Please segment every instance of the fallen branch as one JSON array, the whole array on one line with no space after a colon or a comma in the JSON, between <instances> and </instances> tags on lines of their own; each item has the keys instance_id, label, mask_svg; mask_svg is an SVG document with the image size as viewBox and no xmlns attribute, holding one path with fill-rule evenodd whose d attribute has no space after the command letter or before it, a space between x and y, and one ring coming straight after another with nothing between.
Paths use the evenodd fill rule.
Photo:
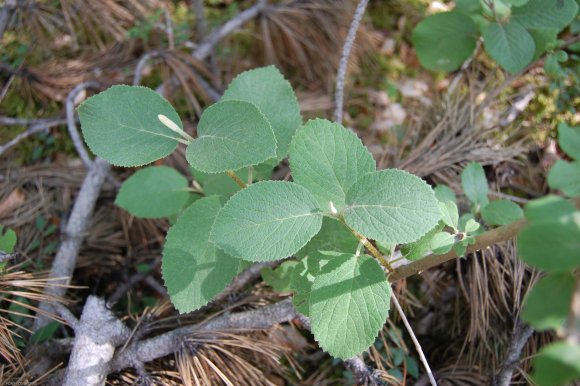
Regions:
<instances>
[{"instance_id":1,"label":"fallen branch","mask_svg":"<svg viewBox=\"0 0 580 386\"><path fill-rule=\"evenodd\" d=\"M102 159L97 157L94 161L84 180L66 225L63 232L63 239L56 256L53 262L50 274L50 279L59 279L54 282L61 285L50 286L45 289L44 293L52 297L63 297L66 291L66 287L70 282L72 274L76 266L78 254L88 228L89 222L102 186L107 175L110 169L110 165ZM33 330L35 331L47 324L51 320L39 312L34 323ZM38 305L40 309L49 312L52 308L50 303L42 302Z\"/></svg>"},{"instance_id":2,"label":"fallen branch","mask_svg":"<svg viewBox=\"0 0 580 386\"><path fill-rule=\"evenodd\" d=\"M507 386L511 384L512 375L518 364L523 349L526 343L534 331L532 327L525 325L518 320L516 323L514 334L509 346L507 353L500 370L494 378L492 385L495 386Z\"/></svg>"},{"instance_id":3,"label":"fallen branch","mask_svg":"<svg viewBox=\"0 0 580 386\"><path fill-rule=\"evenodd\" d=\"M117 347L129 338L130 331L105 305L105 301L93 296L89 296L84 307L80 320L74 329L75 335L72 351L66 371L63 385L68 386L91 386L104 385L106 377L110 371L109 366Z\"/></svg>"}]
</instances>

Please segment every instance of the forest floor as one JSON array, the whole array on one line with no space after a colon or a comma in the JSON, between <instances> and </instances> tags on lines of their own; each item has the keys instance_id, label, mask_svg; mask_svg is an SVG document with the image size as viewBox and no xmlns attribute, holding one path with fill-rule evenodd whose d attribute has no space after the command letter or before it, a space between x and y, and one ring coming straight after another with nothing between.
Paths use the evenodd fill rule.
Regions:
<instances>
[{"instance_id":1,"label":"forest floor","mask_svg":"<svg viewBox=\"0 0 580 386\"><path fill-rule=\"evenodd\" d=\"M218 99L228 83L241 71L274 63L295 88L304 119L333 116L336 71L355 3L350 1L310 0L272 2L200 56L200 42L229 20L255 6L252 1L212 0L203 2L204 18L195 13L196 1L134 0L41 1L27 0L12 8L7 0L0 15L0 171L0 229L11 228L17 235L16 251L0 272L0 384L46 384L62 377L75 333L65 312L48 311L51 323L33 333L39 301L47 300L48 272L62 243L70 212L88 173L69 131L76 126L73 108L85 99L110 85L122 83L158 87L179 112L186 131L193 134L202 110ZM466 68L451 74L429 72L420 65L410 39L413 28L424 16L450 5L443 1L371 1L357 37L348 72L343 125L353 129L371 151L379 169L397 167L419 175L432 185L444 184L461 193L460 172L472 160L483 165L493 194L521 203L546 194L546 171L561 155L554 140L558 121L578 122L578 84L564 86L545 75L540 62L514 77L507 76L479 50ZM514 241L508 241L395 283L395 290L440 385L486 385L498 370L518 328L517 322L525 292L539 276L518 259ZM135 170L114 167L104 180L82 240L70 286L59 301L78 318L90 294L108 300L112 313L132 331L125 345L225 315L252 311L288 298L292 294L276 292L261 279L259 269L248 273L240 285L201 310L179 317L168 298L161 275L161 252L170 220L136 218L114 204L119 184ZM150 382L165 385L197 384L260 385L353 385L358 371L321 351L298 317L287 322L251 331L235 328L210 333L194 332L172 351L134 367L125 366L109 373L107 384L120 385ZM379 373L386 385L429 384L400 316L393 311L380 335L363 360ZM511 384L529 384L530 357L552 336L534 333L525 346ZM162 162L192 179L182 148ZM280 180L288 176L287 161L273 172ZM3 10L9 9L9 23L3 26ZM71 93L81 83L87 87ZM465 210L467 201L458 197Z\"/></svg>"}]
</instances>

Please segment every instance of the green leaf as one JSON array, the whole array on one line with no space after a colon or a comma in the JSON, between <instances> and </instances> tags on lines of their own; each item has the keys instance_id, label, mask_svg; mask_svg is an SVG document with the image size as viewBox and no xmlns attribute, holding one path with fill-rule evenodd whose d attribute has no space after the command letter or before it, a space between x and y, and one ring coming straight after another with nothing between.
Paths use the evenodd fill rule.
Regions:
<instances>
[{"instance_id":1,"label":"green leaf","mask_svg":"<svg viewBox=\"0 0 580 386\"><path fill-rule=\"evenodd\" d=\"M444 226L441 222L438 225L418 240L413 243L408 244L401 247L401 252L405 258L412 261L417 260L422 258L431 251L431 241L434 236L443 230Z\"/></svg>"},{"instance_id":2,"label":"green leaf","mask_svg":"<svg viewBox=\"0 0 580 386\"><path fill-rule=\"evenodd\" d=\"M572 381L580 379L580 345L571 343L566 341L561 341L546 346L538 353L533 362L534 370L532 377L533 381L539 386L562 386L571 384Z\"/></svg>"},{"instance_id":3,"label":"green leaf","mask_svg":"<svg viewBox=\"0 0 580 386\"><path fill-rule=\"evenodd\" d=\"M536 48L534 40L528 31L518 23L512 22L503 25L496 23L491 23L483 33L485 50L502 68L511 73L516 73L524 69L533 60Z\"/></svg>"},{"instance_id":4,"label":"green leaf","mask_svg":"<svg viewBox=\"0 0 580 386\"><path fill-rule=\"evenodd\" d=\"M538 29L553 28L560 31L572 21L578 12L578 6L575 0L529 0L526 4L521 7L513 7L511 15L511 20L520 24L526 28L533 28Z\"/></svg>"},{"instance_id":5,"label":"green leaf","mask_svg":"<svg viewBox=\"0 0 580 386\"><path fill-rule=\"evenodd\" d=\"M17 240L17 236L15 232L11 229L4 226L0 224L0 252L8 253L12 253L16 244Z\"/></svg>"},{"instance_id":6,"label":"green leaf","mask_svg":"<svg viewBox=\"0 0 580 386\"><path fill-rule=\"evenodd\" d=\"M434 254L443 254L448 253L452 249L455 242L455 235L451 234L447 232L439 232L432 237L430 243L430 248Z\"/></svg>"},{"instance_id":7,"label":"green leaf","mask_svg":"<svg viewBox=\"0 0 580 386\"><path fill-rule=\"evenodd\" d=\"M211 239L222 249L231 255L239 257L249 261L270 261L280 259L292 255L301 249L320 230L322 223L322 215L317 207L317 202L307 189L295 183L278 181L264 181L251 185L235 194L219 213L213 226Z\"/></svg>"},{"instance_id":8,"label":"green leaf","mask_svg":"<svg viewBox=\"0 0 580 386\"><path fill-rule=\"evenodd\" d=\"M525 226L519 234L518 239L519 252L522 259L530 265L549 272L564 272L580 266L580 260L579 256L580 246L580 212L577 212L570 216L563 217L557 220L551 220L532 222Z\"/></svg>"},{"instance_id":9,"label":"green leaf","mask_svg":"<svg viewBox=\"0 0 580 386\"><path fill-rule=\"evenodd\" d=\"M163 251L162 266L162 274L172 302L181 313L189 312L200 308L205 305L225 288L239 271L242 263L239 259L231 257L214 246L209 240L211 226L222 205L222 199L213 195L197 201L184 211L175 224L168 231Z\"/></svg>"},{"instance_id":10,"label":"green leaf","mask_svg":"<svg viewBox=\"0 0 580 386\"><path fill-rule=\"evenodd\" d=\"M483 208L481 213L484 221L489 225L506 225L516 221L524 217L523 211L520 206L509 200L496 200L491 202Z\"/></svg>"},{"instance_id":11,"label":"green leaf","mask_svg":"<svg viewBox=\"0 0 580 386\"><path fill-rule=\"evenodd\" d=\"M464 232L468 233L472 233L475 232L481 228L481 226L475 219L471 218L465 222L464 231Z\"/></svg>"},{"instance_id":12,"label":"green leaf","mask_svg":"<svg viewBox=\"0 0 580 386\"><path fill-rule=\"evenodd\" d=\"M544 72L551 77L557 79L565 76L565 73L557 58L555 54L549 54L546 58L544 62Z\"/></svg>"},{"instance_id":13,"label":"green leaf","mask_svg":"<svg viewBox=\"0 0 580 386\"><path fill-rule=\"evenodd\" d=\"M570 306L575 286L575 277L569 272L551 274L542 278L538 281L530 292L525 301L523 311L521 316L523 320L539 331L550 329L558 329L564 326L570 311Z\"/></svg>"},{"instance_id":14,"label":"green leaf","mask_svg":"<svg viewBox=\"0 0 580 386\"><path fill-rule=\"evenodd\" d=\"M322 119L317 119L309 121L297 131L290 146L290 165L294 181L305 187L315 196L319 203L319 207L324 211L329 212L329 202L331 202L338 211L342 210L345 204L345 197L348 190L361 176L376 171L375 161L372 156L355 133L338 124Z\"/></svg>"},{"instance_id":15,"label":"green leaf","mask_svg":"<svg viewBox=\"0 0 580 386\"><path fill-rule=\"evenodd\" d=\"M457 206L454 202L450 201L444 202L439 202L439 206L442 216L442 220L444 224L456 230L458 229L459 214Z\"/></svg>"},{"instance_id":16,"label":"green leaf","mask_svg":"<svg viewBox=\"0 0 580 386\"><path fill-rule=\"evenodd\" d=\"M466 239L460 240L461 241L455 243L452 248L455 253L460 257L464 256L466 254L467 248L469 244L469 238L464 238Z\"/></svg>"},{"instance_id":17,"label":"green leaf","mask_svg":"<svg viewBox=\"0 0 580 386\"><path fill-rule=\"evenodd\" d=\"M78 113L84 138L90 149L98 156L117 166L140 166L165 157L172 153L177 146L180 136L160 122L158 115L162 114L182 128L181 120L172 106L162 97L153 90L144 87L117 85L89 98L78 107Z\"/></svg>"},{"instance_id":18,"label":"green leaf","mask_svg":"<svg viewBox=\"0 0 580 386\"><path fill-rule=\"evenodd\" d=\"M443 202L450 201L456 203L456 196L452 189L445 185L437 185L434 189L435 194L436 198L441 202Z\"/></svg>"},{"instance_id":19,"label":"green leaf","mask_svg":"<svg viewBox=\"0 0 580 386\"><path fill-rule=\"evenodd\" d=\"M487 196L488 194L488 186L486 177L482 166L478 163L472 162L466 166L461 175L461 182L464 193L471 202L476 205L485 206L489 201Z\"/></svg>"},{"instance_id":20,"label":"green leaf","mask_svg":"<svg viewBox=\"0 0 580 386\"><path fill-rule=\"evenodd\" d=\"M358 232L367 237L389 244L409 243L417 240L433 228L439 222L441 215L437 200L431 187L418 177L403 171L394 169L390 169L367 174L359 179L347 193L346 200L347 206L344 210L343 215L346 223Z\"/></svg>"},{"instance_id":21,"label":"green leaf","mask_svg":"<svg viewBox=\"0 0 580 386\"><path fill-rule=\"evenodd\" d=\"M470 17L462 13L456 12L445 12L436 14L428 17L421 21L416 27L413 32L412 41L417 53L419 60L423 66L431 70L438 71L453 71L457 69L473 54L478 36L478 30L477 26Z\"/></svg>"},{"instance_id":22,"label":"green leaf","mask_svg":"<svg viewBox=\"0 0 580 386\"><path fill-rule=\"evenodd\" d=\"M294 268L300 263L293 260L283 262L278 268L274 269L270 267L262 267L261 273L263 280L269 285L277 292L287 292L291 290L290 284Z\"/></svg>"},{"instance_id":23,"label":"green leaf","mask_svg":"<svg viewBox=\"0 0 580 386\"><path fill-rule=\"evenodd\" d=\"M572 197L576 196L580 196L580 161L569 162L559 159L550 170L548 174L548 183L551 188L560 190L565 194Z\"/></svg>"},{"instance_id":24,"label":"green leaf","mask_svg":"<svg viewBox=\"0 0 580 386\"><path fill-rule=\"evenodd\" d=\"M455 9L453 10L467 14L475 14L481 12L481 5L480 0L456 0L455 3Z\"/></svg>"},{"instance_id":25,"label":"green leaf","mask_svg":"<svg viewBox=\"0 0 580 386\"><path fill-rule=\"evenodd\" d=\"M306 316L310 316L309 306L309 302L312 285L318 272L333 258L342 254L334 252L322 251L320 252L314 252L302 259L293 271L290 285L291 289L295 292L292 299L293 304L299 312Z\"/></svg>"},{"instance_id":26,"label":"green leaf","mask_svg":"<svg viewBox=\"0 0 580 386\"><path fill-rule=\"evenodd\" d=\"M311 329L315 338L323 349L336 358L347 359L360 354L372 344L386 320L390 305L391 288L380 265L370 257L365 255L357 256L350 254L345 254L335 257L326 264L317 275L312 286L310 297Z\"/></svg>"},{"instance_id":27,"label":"green leaf","mask_svg":"<svg viewBox=\"0 0 580 386\"><path fill-rule=\"evenodd\" d=\"M151 166L142 169L136 172L123 183L114 203L126 210L134 216L145 218L156 218L167 217L177 213L184 207L188 200L190 194L187 189L188 187L188 180L174 169L166 166Z\"/></svg>"},{"instance_id":28,"label":"green leaf","mask_svg":"<svg viewBox=\"0 0 580 386\"><path fill-rule=\"evenodd\" d=\"M269 121L277 141L277 159L281 160L286 156L290 143L295 132L302 122L299 104L290 83L286 80L276 67L270 66L243 72L230 83L221 100L241 100L250 102L256 105Z\"/></svg>"},{"instance_id":29,"label":"green leaf","mask_svg":"<svg viewBox=\"0 0 580 386\"><path fill-rule=\"evenodd\" d=\"M530 0L502 0L512 6L521 6L527 3Z\"/></svg>"},{"instance_id":30,"label":"green leaf","mask_svg":"<svg viewBox=\"0 0 580 386\"><path fill-rule=\"evenodd\" d=\"M346 253L353 253L356 251L359 241L352 233L350 230L337 220L329 217L324 217L320 231L299 251L295 255L301 258L318 251L330 251Z\"/></svg>"},{"instance_id":31,"label":"green leaf","mask_svg":"<svg viewBox=\"0 0 580 386\"><path fill-rule=\"evenodd\" d=\"M536 50L535 48L534 60L536 60L544 53L549 49L549 45L556 41L559 30L555 29L528 29L528 31L534 39Z\"/></svg>"},{"instance_id":32,"label":"green leaf","mask_svg":"<svg viewBox=\"0 0 580 386\"><path fill-rule=\"evenodd\" d=\"M554 220L558 220L560 217L569 215L575 212L575 207L571 202L561 197L552 195L549 195L544 197L530 201L526 206L524 211L527 218L532 221Z\"/></svg>"},{"instance_id":33,"label":"green leaf","mask_svg":"<svg viewBox=\"0 0 580 386\"><path fill-rule=\"evenodd\" d=\"M231 100L216 103L205 110L200 119L197 130L198 137L187 147L186 154L187 161L196 169L208 173L217 173L240 169L252 165L256 165L276 156L276 141L269 122L256 106L248 102Z\"/></svg>"},{"instance_id":34,"label":"green leaf","mask_svg":"<svg viewBox=\"0 0 580 386\"><path fill-rule=\"evenodd\" d=\"M560 123L558 126L558 142L561 149L565 152L571 157L575 159L580 161L580 126L574 127L569 126L565 123Z\"/></svg>"}]
</instances>

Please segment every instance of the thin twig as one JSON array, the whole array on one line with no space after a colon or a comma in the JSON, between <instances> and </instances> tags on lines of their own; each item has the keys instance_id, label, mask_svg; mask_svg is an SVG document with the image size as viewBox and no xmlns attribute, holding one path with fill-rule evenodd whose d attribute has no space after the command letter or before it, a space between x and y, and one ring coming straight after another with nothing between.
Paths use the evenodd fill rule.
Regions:
<instances>
[{"instance_id":1,"label":"thin twig","mask_svg":"<svg viewBox=\"0 0 580 386\"><path fill-rule=\"evenodd\" d=\"M195 15L196 25L197 36L198 40L205 38L207 31L207 24L204 12L203 0L193 0L193 6Z\"/></svg>"},{"instance_id":2,"label":"thin twig","mask_svg":"<svg viewBox=\"0 0 580 386\"><path fill-rule=\"evenodd\" d=\"M73 89L68 95L66 99L66 109L67 123L69 134L73 142L74 146L86 168L90 169L93 162L90 158L78 131L75 119L75 99L79 93L89 88L96 88L100 85L94 81L88 81L80 84L73 88Z\"/></svg>"},{"instance_id":3,"label":"thin twig","mask_svg":"<svg viewBox=\"0 0 580 386\"><path fill-rule=\"evenodd\" d=\"M153 58L157 57L161 55L160 51L156 50L152 50L152 51L145 53L140 59L135 69L134 76L132 84L134 86L140 85L143 73L144 68L148 61Z\"/></svg>"},{"instance_id":4,"label":"thin twig","mask_svg":"<svg viewBox=\"0 0 580 386\"><path fill-rule=\"evenodd\" d=\"M242 189L247 187L247 184L236 175L234 171L230 170L229 169L226 173L229 177L235 181Z\"/></svg>"},{"instance_id":5,"label":"thin twig","mask_svg":"<svg viewBox=\"0 0 580 386\"><path fill-rule=\"evenodd\" d=\"M5 32L12 16L13 11L17 8L17 0L7 0L4 5L0 11L0 40L2 39Z\"/></svg>"},{"instance_id":6,"label":"thin twig","mask_svg":"<svg viewBox=\"0 0 580 386\"><path fill-rule=\"evenodd\" d=\"M352 48L356 35L358 29L368 3L368 0L360 0L360 1L355 10L354 16L347 35L343 48L338 70L336 84L334 120L338 123L342 123L342 117L344 94L345 81L348 62Z\"/></svg>"},{"instance_id":7,"label":"thin twig","mask_svg":"<svg viewBox=\"0 0 580 386\"><path fill-rule=\"evenodd\" d=\"M437 386L437 384L423 351L420 344L415 335L413 330L408 321L393 291L391 297L397 311L401 317L404 324L412 340L419 355L420 360L425 368L427 374L429 379L432 386Z\"/></svg>"},{"instance_id":8,"label":"thin twig","mask_svg":"<svg viewBox=\"0 0 580 386\"><path fill-rule=\"evenodd\" d=\"M247 22L254 18L267 7L267 1L259 0L255 5L240 13L236 16L225 23L219 28L211 33L196 49L193 54L194 58L201 61L208 57L217 43Z\"/></svg>"},{"instance_id":9,"label":"thin twig","mask_svg":"<svg viewBox=\"0 0 580 386\"><path fill-rule=\"evenodd\" d=\"M28 137L39 132L47 131L51 128L65 124L68 120L60 118L31 120L21 119L23 120L6 117L0 117L0 124L9 125L22 125L19 123L10 124L5 122L23 122L22 126L29 126L29 128L16 136L8 142L0 146L0 155L4 154L9 149L18 144L19 142Z\"/></svg>"}]
</instances>

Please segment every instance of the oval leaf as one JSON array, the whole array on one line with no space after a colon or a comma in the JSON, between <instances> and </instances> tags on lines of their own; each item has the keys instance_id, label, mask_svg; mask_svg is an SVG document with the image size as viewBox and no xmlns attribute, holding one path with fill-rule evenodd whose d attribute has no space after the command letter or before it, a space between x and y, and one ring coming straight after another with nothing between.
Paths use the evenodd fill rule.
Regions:
<instances>
[{"instance_id":1,"label":"oval leaf","mask_svg":"<svg viewBox=\"0 0 580 386\"><path fill-rule=\"evenodd\" d=\"M533 60L535 52L535 43L533 38L527 30L519 24L514 22L511 22L504 25L497 23L491 23L484 32L484 45L487 52L502 68L511 73L516 73L524 69Z\"/></svg>"},{"instance_id":2,"label":"oval leaf","mask_svg":"<svg viewBox=\"0 0 580 386\"><path fill-rule=\"evenodd\" d=\"M478 35L478 29L476 25L469 16L458 12L447 12L433 15L426 18L419 23L413 32L412 41L420 61L423 66L431 70L453 71L459 68L463 63L467 59L472 55L475 48Z\"/></svg>"},{"instance_id":3,"label":"oval leaf","mask_svg":"<svg viewBox=\"0 0 580 386\"><path fill-rule=\"evenodd\" d=\"M346 223L364 236L389 244L409 243L415 241L435 227L441 217L438 202L431 187L418 177L400 170L390 169L368 174L359 179L348 192L346 198L347 207L343 210Z\"/></svg>"},{"instance_id":4,"label":"oval leaf","mask_svg":"<svg viewBox=\"0 0 580 386\"><path fill-rule=\"evenodd\" d=\"M344 207L346 193L359 177L376 170L375 162L372 156L355 133L338 124L322 119L316 119L308 122L298 130L292 141L290 148L290 165L294 181L308 189L317 199L322 210L329 211L329 202L333 202L335 209L340 210Z\"/></svg>"},{"instance_id":5,"label":"oval leaf","mask_svg":"<svg viewBox=\"0 0 580 386\"><path fill-rule=\"evenodd\" d=\"M558 220L552 220L533 222L525 226L518 236L518 247L521 258L530 265L549 272L564 272L580 266L580 212L573 215L564 217Z\"/></svg>"},{"instance_id":6,"label":"oval leaf","mask_svg":"<svg viewBox=\"0 0 580 386\"><path fill-rule=\"evenodd\" d=\"M332 258L320 271L313 282L310 297L311 328L314 336L322 348L334 357L344 359L351 358L364 352L374 341L386 320L390 305L391 288L382 269L377 262L367 255L356 256L349 254L344 254Z\"/></svg>"},{"instance_id":7,"label":"oval leaf","mask_svg":"<svg viewBox=\"0 0 580 386\"><path fill-rule=\"evenodd\" d=\"M474 204L484 206L489 202L487 197L488 189L487 179L483 168L479 163L472 162L465 167L461 175L461 182L463 190L468 199Z\"/></svg>"},{"instance_id":8,"label":"oval leaf","mask_svg":"<svg viewBox=\"0 0 580 386\"><path fill-rule=\"evenodd\" d=\"M229 254L251 261L270 261L280 259L292 255L302 248L320 230L322 223L322 215L317 207L317 203L314 197L303 187L295 183L278 181L265 181L251 185L237 193L231 198L220 212L213 226L211 238L217 245Z\"/></svg>"},{"instance_id":9,"label":"oval leaf","mask_svg":"<svg viewBox=\"0 0 580 386\"><path fill-rule=\"evenodd\" d=\"M482 209L482 216L485 222L490 225L506 225L516 221L524 217L523 211L520 206L513 202L508 200L494 200Z\"/></svg>"},{"instance_id":10,"label":"oval leaf","mask_svg":"<svg viewBox=\"0 0 580 386\"><path fill-rule=\"evenodd\" d=\"M573 275L569 272L559 273L551 274L540 279L535 285L525 300L524 307L522 314L522 319L539 331L550 329L558 329L563 327L568 316L575 286L575 280Z\"/></svg>"},{"instance_id":11,"label":"oval leaf","mask_svg":"<svg viewBox=\"0 0 580 386\"><path fill-rule=\"evenodd\" d=\"M565 194L569 196L580 196L580 161L569 162L559 159L550 170L548 174L548 183L551 188L560 190Z\"/></svg>"},{"instance_id":12,"label":"oval leaf","mask_svg":"<svg viewBox=\"0 0 580 386\"><path fill-rule=\"evenodd\" d=\"M553 28L559 31L568 25L574 18L579 10L575 0L529 0L526 4L520 7L516 7L512 8L511 19L526 28L541 29Z\"/></svg>"},{"instance_id":13,"label":"oval leaf","mask_svg":"<svg viewBox=\"0 0 580 386\"><path fill-rule=\"evenodd\" d=\"M534 369L532 376L533 382L539 386L560 386L571 385L572 381L580 379L580 345L565 341L561 341L547 345L537 353L533 363Z\"/></svg>"},{"instance_id":14,"label":"oval leaf","mask_svg":"<svg viewBox=\"0 0 580 386\"><path fill-rule=\"evenodd\" d=\"M277 159L282 160L288 152L289 145L296 130L301 124L302 120L298 101L290 84L283 76L275 66L269 66L243 72L232 81L223 95L222 100L241 100L250 102L256 105L269 121L277 141Z\"/></svg>"},{"instance_id":15,"label":"oval leaf","mask_svg":"<svg viewBox=\"0 0 580 386\"><path fill-rule=\"evenodd\" d=\"M176 223L169 229L163 251L162 268L162 274L172 302L181 313L193 311L205 305L227 286L240 269L242 261L232 257L215 247L209 240L210 230L216 216L222 205L221 199L216 196L201 199L192 204L178 219Z\"/></svg>"},{"instance_id":16,"label":"oval leaf","mask_svg":"<svg viewBox=\"0 0 580 386\"><path fill-rule=\"evenodd\" d=\"M172 153L177 146L180 136L160 122L158 118L159 114L165 115L182 129L181 120L172 106L161 96L149 88L136 86L117 85L89 98L78 107L78 112L84 139L91 150L100 157L117 166L140 166L165 157Z\"/></svg>"},{"instance_id":17,"label":"oval leaf","mask_svg":"<svg viewBox=\"0 0 580 386\"><path fill-rule=\"evenodd\" d=\"M188 183L187 179L175 170L169 167L163 166L151 166L140 170L135 173L123 183L114 203L126 210L134 216L145 218L152 218L167 217L177 213L184 207L188 200L190 193L187 191Z\"/></svg>"},{"instance_id":18,"label":"oval leaf","mask_svg":"<svg viewBox=\"0 0 580 386\"><path fill-rule=\"evenodd\" d=\"M268 121L256 106L251 103L242 101L223 101L208 107L202 114L197 130L198 137L187 147L186 156L188 162L197 170L208 173L216 173L239 169L249 166L258 164L276 156L276 140Z\"/></svg>"},{"instance_id":19,"label":"oval leaf","mask_svg":"<svg viewBox=\"0 0 580 386\"><path fill-rule=\"evenodd\" d=\"M558 127L558 141L559 145L568 155L576 160L580 160L580 127L571 127L564 123L560 123Z\"/></svg>"}]
</instances>

